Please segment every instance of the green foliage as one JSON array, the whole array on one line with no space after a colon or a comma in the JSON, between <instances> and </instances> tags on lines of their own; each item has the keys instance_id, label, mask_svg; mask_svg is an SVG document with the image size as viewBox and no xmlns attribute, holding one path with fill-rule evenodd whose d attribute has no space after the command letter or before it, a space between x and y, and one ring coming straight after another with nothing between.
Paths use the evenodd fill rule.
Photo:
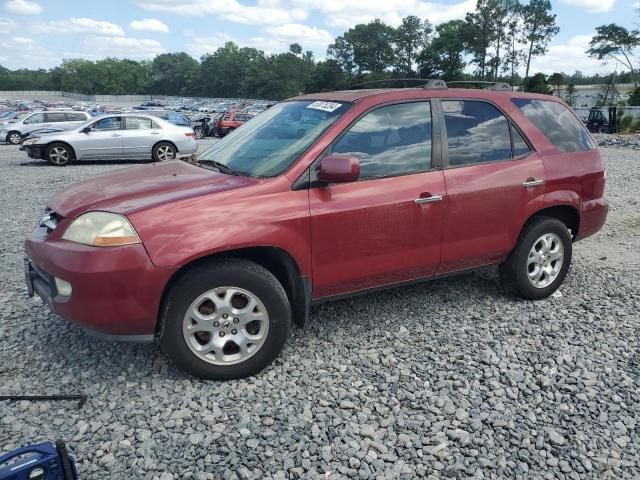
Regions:
<instances>
[{"instance_id":1,"label":"green foliage","mask_svg":"<svg viewBox=\"0 0 640 480\"><path fill-rule=\"evenodd\" d=\"M461 79L466 64L463 57L464 45L464 41L462 37L462 32L465 27L464 21L460 20L455 20L438 25L436 29L436 35L430 44L430 48L423 50L418 58L419 66L420 76L424 78L441 78L447 80L457 80Z\"/></svg>"},{"instance_id":2,"label":"green foliage","mask_svg":"<svg viewBox=\"0 0 640 480\"><path fill-rule=\"evenodd\" d=\"M547 83L547 80L545 75L541 73L536 73L536 74L524 80L522 86L523 90L527 92L544 94L551 95L552 93Z\"/></svg>"},{"instance_id":3,"label":"green foliage","mask_svg":"<svg viewBox=\"0 0 640 480\"><path fill-rule=\"evenodd\" d=\"M548 44L555 36L559 32L559 28L556 24L556 15L552 13L552 8L550 0L530 0L530 2L522 8L522 39L527 45L525 79L529 74L531 59L534 57L546 54Z\"/></svg>"},{"instance_id":4,"label":"green foliage","mask_svg":"<svg viewBox=\"0 0 640 480\"><path fill-rule=\"evenodd\" d=\"M564 85L565 81L565 77L562 73L558 73L556 72L551 75L548 80L548 84L553 85L555 88L556 86L557 96L560 97L560 89L562 85Z\"/></svg>"},{"instance_id":5,"label":"green foliage","mask_svg":"<svg viewBox=\"0 0 640 480\"><path fill-rule=\"evenodd\" d=\"M622 26L614 24L610 24L600 26L596 28L596 34L590 42L590 48L586 51L590 56L599 60L605 60L609 59L620 63L629 69L634 82L638 82L635 76L635 70L633 64L633 52L640 44L640 31L636 30L629 30Z\"/></svg>"},{"instance_id":6,"label":"green foliage","mask_svg":"<svg viewBox=\"0 0 640 480\"><path fill-rule=\"evenodd\" d=\"M631 106L640 106L640 87L635 87L631 94L630 95L627 103Z\"/></svg>"}]
</instances>

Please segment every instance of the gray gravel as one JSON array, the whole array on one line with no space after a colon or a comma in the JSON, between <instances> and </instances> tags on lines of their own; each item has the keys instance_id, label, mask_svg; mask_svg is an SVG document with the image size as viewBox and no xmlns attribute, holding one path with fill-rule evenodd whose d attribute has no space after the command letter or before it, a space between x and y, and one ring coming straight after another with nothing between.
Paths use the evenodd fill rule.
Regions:
<instances>
[{"instance_id":1,"label":"gray gravel","mask_svg":"<svg viewBox=\"0 0 640 480\"><path fill-rule=\"evenodd\" d=\"M254 379L221 383L199 381L180 373L161 355L157 346L114 345L97 342L27 297L22 276L23 240L42 213L46 200L69 183L128 164L97 164L52 168L28 159L14 147L0 145L0 217L0 393L87 393L90 401L79 411L73 403L0 402L0 452L47 439L65 438L78 462L81 479L124 478L130 479L373 478L639 478L640 449L640 279L638 273L640 245L640 152L624 149L604 149L608 165L608 197L612 206L609 224L596 236L576 245L573 266L559 296L535 303L516 299L499 288L495 268L409 288L398 289L313 308L309 327L295 330L280 360Z\"/></svg>"}]
</instances>

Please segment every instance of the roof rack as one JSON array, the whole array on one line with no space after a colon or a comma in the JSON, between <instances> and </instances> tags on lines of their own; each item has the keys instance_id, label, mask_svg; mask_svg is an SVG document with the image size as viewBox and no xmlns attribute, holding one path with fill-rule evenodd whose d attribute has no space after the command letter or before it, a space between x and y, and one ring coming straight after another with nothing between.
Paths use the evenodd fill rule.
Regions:
<instances>
[{"instance_id":1,"label":"roof rack","mask_svg":"<svg viewBox=\"0 0 640 480\"><path fill-rule=\"evenodd\" d=\"M507 83L503 82L478 81L472 81L453 81L447 82L448 84L477 85L486 85L488 89L496 91L511 91L513 90L512 86Z\"/></svg>"},{"instance_id":2,"label":"roof rack","mask_svg":"<svg viewBox=\"0 0 640 480\"><path fill-rule=\"evenodd\" d=\"M348 88L352 89L364 86L394 82L423 82L422 88L432 90L444 90L448 89L450 85L462 84L463 85L485 85L485 88L496 91L511 91L513 90L512 86L507 83L501 82L479 81L472 80L470 81L452 81L446 82L440 79L407 78L390 78L386 79L382 79L364 82L352 85Z\"/></svg>"}]
</instances>

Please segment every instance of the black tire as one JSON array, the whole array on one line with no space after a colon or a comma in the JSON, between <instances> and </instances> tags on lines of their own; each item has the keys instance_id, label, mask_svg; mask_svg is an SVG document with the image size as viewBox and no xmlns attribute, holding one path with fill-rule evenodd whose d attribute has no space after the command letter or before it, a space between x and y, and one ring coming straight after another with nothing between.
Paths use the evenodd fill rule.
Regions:
<instances>
[{"instance_id":1,"label":"black tire","mask_svg":"<svg viewBox=\"0 0 640 480\"><path fill-rule=\"evenodd\" d=\"M272 363L282 350L287 340L291 322L291 313L288 298L284 289L272 273L261 266L249 261L238 259L226 259L209 262L193 268L180 277L167 294L161 318L161 332L160 343L163 350L179 368L198 378L216 380L227 380L243 378L256 374ZM216 365L196 355L188 344L183 333L183 324L186 313L192 305L202 294L221 287L241 288L251 293L262 302L269 318L266 337L262 345L250 356L239 363L228 365ZM234 345L234 337L230 336L226 345ZM203 342L212 342L216 335L213 334ZM225 327L221 324L220 329Z\"/></svg>"},{"instance_id":2,"label":"black tire","mask_svg":"<svg viewBox=\"0 0 640 480\"><path fill-rule=\"evenodd\" d=\"M570 233L565 224L554 218L543 216L536 216L527 223L521 233L517 244L507 259L499 268L501 281L506 287L518 295L526 299L537 300L546 298L556 291L563 282L570 266L572 255L572 239ZM529 254L539 238L547 234L553 234L560 240L563 251L562 258L562 263L556 277L547 285L543 287L535 287L529 279Z\"/></svg>"},{"instance_id":3,"label":"black tire","mask_svg":"<svg viewBox=\"0 0 640 480\"><path fill-rule=\"evenodd\" d=\"M175 159L178 152L176 148L172 143L168 142L160 142L153 146L152 153L152 157L155 162L167 161Z\"/></svg>"},{"instance_id":4,"label":"black tire","mask_svg":"<svg viewBox=\"0 0 640 480\"><path fill-rule=\"evenodd\" d=\"M19 145L22 141L22 136L20 132L14 131L12 131L7 134L6 141L11 144L14 145Z\"/></svg>"},{"instance_id":5,"label":"black tire","mask_svg":"<svg viewBox=\"0 0 640 480\"><path fill-rule=\"evenodd\" d=\"M203 128L197 127L193 129L195 130L194 131L197 139L203 139L205 135Z\"/></svg>"},{"instance_id":6,"label":"black tire","mask_svg":"<svg viewBox=\"0 0 640 480\"><path fill-rule=\"evenodd\" d=\"M67 145L63 143L53 143L47 146L45 155L48 163L53 166L62 167L67 165L73 160L74 156L72 149Z\"/></svg>"}]
</instances>

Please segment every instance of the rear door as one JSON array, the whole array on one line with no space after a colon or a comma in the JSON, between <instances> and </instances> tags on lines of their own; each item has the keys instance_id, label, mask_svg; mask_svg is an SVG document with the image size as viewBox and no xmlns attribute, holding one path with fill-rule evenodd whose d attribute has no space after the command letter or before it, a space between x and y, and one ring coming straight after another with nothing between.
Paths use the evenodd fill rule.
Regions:
<instances>
[{"instance_id":1,"label":"rear door","mask_svg":"<svg viewBox=\"0 0 640 480\"><path fill-rule=\"evenodd\" d=\"M90 118L90 116L86 114L78 112L67 112L65 114L66 128L69 129L79 126L87 122Z\"/></svg>"},{"instance_id":2,"label":"rear door","mask_svg":"<svg viewBox=\"0 0 640 480\"><path fill-rule=\"evenodd\" d=\"M23 135L32 131L46 127L45 126L45 113L36 113L31 115L23 120L20 130Z\"/></svg>"},{"instance_id":3,"label":"rear door","mask_svg":"<svg viewBox=\"0 0 640 480\"><path fill-rule=\"evenodd\" d=\"M123 132L123 154L125 158L137 158L142 157L147 158L151 158L151 148L159 139L161 132L159 125L151 119L146 117L124 117L125 126Z\"/></svg>"},{"instance_id":4,"label":"rear door","mask_svg":"<svg viewBox=\"0 0 640 480\"><path fill-rule=\"evenodd\" d=\"M442 261L438 273L460 270L503 261L515 244L524 221L543 205L546 175L541 159L521 133L502 111L493 104L482 100L442 99L445 138L443 149L444 174L447 194L447 209L444 224L442 247Z\"/></svg>"},{"instance_id":5,"label":"rear door","mask_svg":"<svg viewBox=\"0 0 640 480\"><path fill-rule=\"evenodd\" d=\"M436 272L440 259L440 248L445 205L445 190L443 173L439 164L439 148L432 148L432 126L431 105L429 101L416 101L378 107L365 114L334 142L326 153L352 155L359 157L361 168L360 181L349 183L319 186L309 189L312 243L313 293L315 298L328 297L428 276Z\"/></svg>"},{"instance_id":6,"label":"rear door","mask_svg":"<svg viewBox=\"0 0 640 480\"><path fill-rule=\"evenodd\" d=\"M73 146L79 159L120 158L122 158L123 154L122 116L106 116L100 118L90 125L91 129L88 133L80 133L76 135L76 139Z\"/></svg>"}]
</instances>

